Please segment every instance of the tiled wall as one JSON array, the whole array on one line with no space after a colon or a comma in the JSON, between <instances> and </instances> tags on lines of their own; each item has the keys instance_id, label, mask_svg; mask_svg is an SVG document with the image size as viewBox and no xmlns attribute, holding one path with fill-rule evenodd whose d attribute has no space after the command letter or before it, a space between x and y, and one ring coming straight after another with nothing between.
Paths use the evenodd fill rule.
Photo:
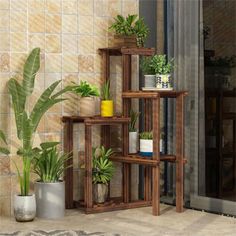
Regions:
<instances>
[{"instance_id":1,"label":"tiled wall","mask_svg":"<svg viewBox=\"0 0 236 236\"><path fill-rule=\"evenodd\" d=\"M100 58L97 52L97 48L112 45L112 37L107 31L108 26L112 20L113 17L120 13L126 15L138 12L138 0L23 0L0 0L0 129L4 130L8 136L11 147L11 153L10 157L0 156L0 215L10 215L12 206L11 199L13 194L18 191L17 180L14 167L11 160L15 160L20 166L21 160L14 154L17 146L16 130L8 93L7 92L6 84L10 77L14 76L21 79L22 75L22 67L28 53L35 47L41 47L41 68L36 80L35 90L29 105L32 106L39 94L54 81L59 79L63 80L61 86L65 85L72 81L86 80L99 86L101 82L101 75ZM59 118L64 114L79 114L78 98L74 95L70 95L69 100L52 108L42 120L35 138L35 145L46 140L62 141L62 125ZM83 142L79 138L79 132L83 129L76 126L75 133L75 156L78 152L78 148L83 146ZM111 73L115 77L119 77L121 72L119 60L113 60L114 66Z\"/></svg>"}]
</instances>

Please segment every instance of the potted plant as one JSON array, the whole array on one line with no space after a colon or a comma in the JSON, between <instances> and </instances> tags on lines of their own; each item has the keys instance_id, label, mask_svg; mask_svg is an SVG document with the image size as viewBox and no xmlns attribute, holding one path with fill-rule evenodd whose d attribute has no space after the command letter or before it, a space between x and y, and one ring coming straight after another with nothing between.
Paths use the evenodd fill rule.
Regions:
<instances>
[{"instance_id":1,"label":"potted plant","mask_svg":"<svg viewBox=\"0 0 236 236\"><path fill-rule=\"evenodd\" d=\"M85 81L81 81L79 85L75 83L71 86L73 87L72 91L76 94L80 95L80 116L86 117L90 117L95 115L96 111L96 104L95 97L99 97L99 93L98 88L92 85Z\"/></svg>"},{"instance_id":2,"label":"potted plant","mask_svg":"<svg viewBox=\"0 0 236 236\"><path fill-rule=\"evenodd\" d=\"M114 31L115 33L114 39L116 46L123 47L121 46L132 47L143 47L149 32L149 30L147 26L144 22L144 21L143 17L138 19L138 15L128 15L126 18L121 15L116 15L118 16L114 19L115 21L109 28L110 31Z\"/></svg>"},{"instance_id":3,"label":"potted plant","mask_svg":"<svg viewBox=\"0 0 236 236\"><path fill-rule=\"evenodd\" d=\"M136 127L136 123L138 118L140 114L140 112L136 112L132 110L130 112L130 116L131 120L129 124L129 153L132 154L137 153L138 151L138 132Z\"/></svg>"},{"instance_id":4,"label":"potted plant","mask_svg":"<svg viewBox=\"0 0 236 236\"><path fill-rule=\"evenodd\" d=\"M154 55L152 58L150 67L151 66L154 70L156 75L156 87L157 89L166 90L172 90L173 88L172 82L171 79L171 72L172 72L174 67L173 63L173 59L169 60L167 60L166 55Z\"/></svg>"},{"instance_id":5,"label":"potted plant","mask_svg":"<svg viewBox=\"0 0 236 236\"><path fill-rule=\"evenodd\" d=\"M156 77L154 68L151 66L152 58L153 57L149 56L147 57L143 57L141 61L141 68L144 75L144 88L147 89L151 89L156 88Z\"/></svg>"},{"instance_id":6,"label":"potted plant","mask_svg":"<svg viewBox=\"0 0 236 236\"><path fill-rule=\"evenodd\" d=\"M35 77L40 67L40 48L34 48L25 62L23 72L23 80L20 84L16 78L11 78L8 82L8 87L13 106L17 131L17 136L21 144L17 152L18 155L22 157L23 167L22 171L16 166L18 176L20 184L20 194L14 195L14 214L17 221L31 221L34 219L36 212L35 195L30 193L30 175L32 160L39 150L33 147L34 136L40 121L45 112L56 104L65 100L60 96L64 93L71 90L71 87L69 86L53 94L54 91L61 81L56 81L44 91L36 103L30 111L28 110L30 107L28 103L30 96L33 92L34 88Z\"/></svg>"},{"instance_id":7,"label":"potted plant","mask_svg":"<svg viewBox=\"0 0 236 236\"><path fill-rule=\"evenodd\" d=\"M41 148L38 153L33 160L33 167L34 173L38 174L39 180L35 182L35 190L37 211L37 217L42 218L51 219L55 219L64 217L65 211L65 183L62 178L63 176L64 170L71 166L65 166L68 159L71 158L68 154L64 154L59 152L56 147L60 143L56 142L50 142L46 143L41 143Z\"/></svg>"},{"instance_id":8,"label":"potted plant","mask_svg":"<svg viewBox=\"0 0 236 236\"><path fill-rule=\"evenodd\" d=\"M108 80L103 84L101 92L101 116L104 117L112 117L114 112L113 104L113 100L111 99L110 88L110 81Z\"/></svg>"},{"instance_id":9,"label":"potted plant","mask_svg":"<svg viewBox=\"0 0 236 236\"><path fill-rule=\"evenodd\" d=\"M106 201L108 193L108 184L112 177L114 173L114 167L113 163L109 158L113 153L112 149L107 149L103 146L92 149L94 150L93 151L93 170L92 174L93 178L93 198L95 203L103 203Z\"/></svg>"},{"instance_id":10,"label":"potted plant","mask_svg":"<svg viewBox=\"0 0 236 236\"><path fill-rule=\"evenodd\" d=\"M152 132L144 132L140 133L140 153L142 156L151 157L153 152L153 136Z\"/></svg>"}]
</instances>

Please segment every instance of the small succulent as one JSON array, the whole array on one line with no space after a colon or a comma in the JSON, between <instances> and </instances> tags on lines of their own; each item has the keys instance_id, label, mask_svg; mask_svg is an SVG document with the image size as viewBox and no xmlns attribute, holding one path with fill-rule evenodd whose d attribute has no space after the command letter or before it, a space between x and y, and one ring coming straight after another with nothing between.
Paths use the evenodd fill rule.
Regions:
<instances>
[{"instance_id":1,"label":"small succulent","mask_svg":"<svg viewBox=\"0 0 236 236\"><path fill-rule=\"evenodd\" d=\"M153 135L152 131L148 132L144 132L140 133L140 139L151 140L153 139Z\"/></svg>"}]
</instances>

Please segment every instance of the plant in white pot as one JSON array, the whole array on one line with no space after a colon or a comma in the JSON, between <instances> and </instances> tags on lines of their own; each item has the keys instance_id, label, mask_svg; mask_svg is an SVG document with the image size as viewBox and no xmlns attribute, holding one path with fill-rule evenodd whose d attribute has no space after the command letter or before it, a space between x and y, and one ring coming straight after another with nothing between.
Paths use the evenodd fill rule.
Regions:
<instances>
[{"instance_id":1,"label":"plant in white pot","mask_svg":"<svg viewBox=\"0 0 236 236\"><path fill-rule=\"evenodd\" d=\"M153 133L151 132L144 132L140 133L140 153L142 156L151 157L153 152Z\"/></svg>"},{"instance_id":2,"label":"plant in white pot","mask_svg":"<svg viewBox=\"0 0 236 236\"><path fill-rule=\"evenodd\" d=\"M132 110L130 112L130 116L131 120L129 124L129 153L132 154L137 153L138 151L138 132L136 127L136 123L138 118L140 114L140 112L136 112Z\"/></svg>"},{"instance_id":3,"label":"plant in white pot","mask_svg":"<svg viewBox=\"0 0 236 236\"><path fill-rule=\"evenodd\" d=\"M96 102L95 97L97 97L99 96L99 92L97 87L89 84L89 83L85 81L81 81L80 84L73 83L72 88L73 86L72 91L80 96L80 111L79 115L84 117L88 117L95 116L96 114Z\"/></svg>"},{"instance_id":4,"label":"plant in white pot","mask_svg":"<svg viewBox=\"0 0 236 236\"><path fill-rule=\"evenodd\" d=\"M92 149L94 150L93 151L93 170L92 174L93 178L93 199L95 203L103 203L106 201L108 194L108 184L110 181L114 173L114 167L113 163L109 158L113 153L112 149L107 149L103 146Z\"/></svg>"},{"instance_id":5,"label":"plant in white pot","mask_svg":"<svg viewBox=\"0 0 236 236\"><path fill-rule=\"evenodd\" d=\"M166 55L154 55L152 58L150 66L154 69L156 76L156 88L162 90L172 90L173 88L173 84L171 76L171 74L174 68L174 61L173 59L169 60L168 61Z\"/></svg>"},{"instance_id":6,"label":"plant in white pot","mask_svg":"<svg viewBox=\"0 0 236 236\"><path fill-rule=\"evenodd\" d=\"M21 143L17 153L22 159L23 165L22 170L16 164L17 173L20 185L20 193L14 196L14 214L17 221L26 222L31 221L35 218L36 210L35 195L30 192L30 176L32 160L38 152L38 148L33 147L34 138L37 128L42 117L52 106L65 100L60 96L64 93L71 90L69 86L55 93L53 93L61 81L56 81L44 91L34 105L29 103L30 101L30 95L33 93L36 74L40 67L40 48L36 48L32 50L24 65L22 84L15 78L11 78L8 83L8 87L12 102L17 132L17 137Z\"/></svg>"},{"instance_id":7,"label":"plant in white pot","mask_svg":"<svg viewBox=\"0 0 236 236\"><path fill-rule=\"evenodd\" d=\"M156 88L156 76L154 68L151 66L152 58L151 56L147 56L149 57L144 57L141 59L141 63L140 65L142 72L144 75L144 85L143 89L147 90L149 89L153 90L152 89Z\"/></svg>"},{"instance_id":8,"label":"plant in white pot","mask_svg":"<svg viewBox=\"0 0 236 236\"><path fill-rule=\"evenodd\" d=\"M39 180L35 182L35 189L37 212L36 216L40 218L51 219L56 219L64 217L65 211L65 183L63 180L63 176L65 169L71 167L66 165L67 160L71 158L69 154L64 154L58 151L56 147L59 143L57 142L50 142L46 143L41 143L41 149L38 154L33 160L33 167L34 173L38 174Z\"/></svg>"}]
</instances>

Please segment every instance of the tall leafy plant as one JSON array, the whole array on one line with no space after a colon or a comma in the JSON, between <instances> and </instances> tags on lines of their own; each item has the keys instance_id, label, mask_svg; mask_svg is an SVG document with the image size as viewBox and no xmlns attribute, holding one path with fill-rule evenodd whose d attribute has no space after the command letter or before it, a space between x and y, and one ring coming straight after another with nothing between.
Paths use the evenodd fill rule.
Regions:
<instances>
[{"instance_id":1,"label":"tall leafy plant","mask_svg":"<svg viewBox=\"0 0 236 236\"><path fill-rule=\"evenodd\" d=\"M1 129L0 132L0 141L2 141L6 146L7 144L7 143L5 135L3 131ZM0 146L0 153L7 155L11 152L8 150L9 149L3 146Z\"/></svg>"},{"instance_id":2,"label":"tall leafy plant","mask_svg":"<svg viewBox=\"0 0 236 236\"><path fill-rule=\"evenodd\" d=\"M42 117L52 106L65 100L65 99L59 97L67 91L71 90L71 87L67 87L63 89L56 93L54 93L55 89L59 85L61 81L56 81L45 90L41 95L33 107L31 111L28 110L27 102L29 101L34 89L35 79L37 73L40 67L40 48L36 48L31 51L24 65L23 72L23 80L20 84L16 78L11 78L8 83L8 87L12 102L15 116L15 121L17 129L17 138L21 141L21 145L17 153L22 156L23 162L23 169L21 175L19 168L16 166L19 178L21 195L26 196L29 194L30 174L32 160L35 155L38 151L38 148L33 148L34 135L37 129L39 123Z\"/></svg>"}]
</instances>

